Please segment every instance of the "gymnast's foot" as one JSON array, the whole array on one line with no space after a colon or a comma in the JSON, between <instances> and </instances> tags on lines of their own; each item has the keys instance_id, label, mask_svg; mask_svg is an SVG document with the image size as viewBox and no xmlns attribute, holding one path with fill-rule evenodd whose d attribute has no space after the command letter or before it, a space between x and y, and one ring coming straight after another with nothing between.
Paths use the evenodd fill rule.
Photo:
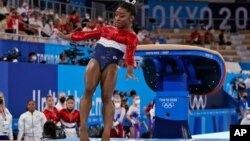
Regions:
<instances>
[{"instance_id":1,"label":"gymnast's foot","mask_svg":"<svg viewBox=\"0 0 250 141\"><path fill-rule=\"evenodd\" d=\"M86 127L85 127L83 128L81 128L80 131L80 141L91 141L89 140L88 131Z\"/></svg>"}]
</instances>

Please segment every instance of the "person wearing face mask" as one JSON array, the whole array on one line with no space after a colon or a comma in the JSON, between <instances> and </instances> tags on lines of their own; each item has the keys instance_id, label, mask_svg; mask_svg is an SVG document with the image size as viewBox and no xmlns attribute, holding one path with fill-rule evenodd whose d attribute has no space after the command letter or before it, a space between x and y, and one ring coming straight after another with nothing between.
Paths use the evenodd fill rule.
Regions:
<instances>
[{"instance_id":1,"label":"person wearing face mask","mask_svg":"<svg viewBox=\"0 0 250 141\"><path fill-rule=\"evenodd\" d=\"M58 101L55 107L56 107L58 111L62 110L62 109L66 108L66 101L65 103L66 99L66 94L64 92L60 92L58 97Z\"/></svg>"},{"instance_id":2,"label":"person wearing face mask","mask_svg":"<svg viewBox=\"0 0 250 141\"><path fill-rule=\"evenodd\" d=\"M248 94L246 93L248 92L244 91L241 93L241 99L239 100L238 107L238 111L237 109L238 113L238 115L239 125L241 123L242 119L246 117L247 113L248 104L247 99Z\"/></svg>"},{"instance_id":3,"label":"person wearing face mask","mask_svg":"<svg viewBox=\"0 0 250 141\"><path fill-rule=\"evenodd\" d=\"M241 125L250 125L250 107L248 107L247 112L247 114L245 118L243 118L242 122L241 120Z\"/></svg>"},{"instance_id":4,"label":"person wearing face mask","mask_svg":"<svg viewBox=\"0 0 250 141\"><path fill-rule=\"evenodd\" d=\"M136 96L133 96L133 104L130 106L128 111L126 115L127 120L130 122L130 138L139 138L140 136L140 120L139 122L140 115L140 97L138 95L134 95Z\"/></svg>"},{"instance_id":5,"label":"person wearing face mask","mask_svg":"<svg viewBox=\"0 0 250 141\"><path fill-rule=\"evenodd\" d=\"M40 141L42 136L43 131L43 127L46 121L47 121L45 115L41 112L36 110L35 101L31 100L29 100L27 106L27 111L20 116L18 122L18 135L17 140L20 141L23 139L26 141L30 140L31 141Z\"/></svg>"},{"instance_id":6,"label":"person wearing face mask","mask_svg":"<svg viewBox=\"0 0 250 141\"><path fill-rule=\"evenodd\" d=\"M30 52L28 56L28 63L37 63L37 56L35 52Z\"/></svg>"},{"instance_id":7,"label":"person wearing face mask","mask_svg":"<svg viewBox=\"0 0 250 141\"><path fill-rule=\"evenodd\" d=\"M246 85L243 80L243 78L240 74L240 77L239 75L236 82L235 80L235 84L233 86L234 91L237 93L237 97L239 101L240 99L240 94L244 91L246 90Z\"/></svg>"},{"instance_id":8,"label":"person wearing face mask","mask_svg":"<svg viewBox=\"0 0 250 141\"><path fill-rule=\"evenodd\" d=\"M115 107L115 111L113 124L110 135L111 138L123 138L124 136L124 132L122 123L125 116L125 108L121 107L121 96L119 94L115 94L114 97L113 102Z\"/></svg>"},{"instance_id":9,"label":"person wearing face mask","mask_svg":"<svg viewBox=\"0 0 250 141\"><path fill-rule=\"evenodd\" d=\"M53 33L54 26L53 21L54 20L49 19L45 22L45 24L42 30L42 33L41 33L43 37L50 37Z\"/></svg>"},{"instance_id":10,"label":"person wearing face mask","mask_svg":"<svg viewBox=\"0 0 250 141\"><path fill-rule=\"evenodd\" d=\"M3 92L0 91L0 140L13 140L12 123L12 116L8 109L5 106L4 97Z\"/></svg>"},{"instance_id":11,"label":"person wearing face mask","mask_svg":"<svg viewBox=\"0 0 250 141\"><path fill-rule=\"evenodd\" d=\"M80 122L80 112L78 110L74 109L75 105L75 101L73 96L69 96L66 101L66 108L63 109L59 112L59 116L62 126L65 128L66 138L78 137L80 135L78 134Z\"/></svg>"}]
</instances>

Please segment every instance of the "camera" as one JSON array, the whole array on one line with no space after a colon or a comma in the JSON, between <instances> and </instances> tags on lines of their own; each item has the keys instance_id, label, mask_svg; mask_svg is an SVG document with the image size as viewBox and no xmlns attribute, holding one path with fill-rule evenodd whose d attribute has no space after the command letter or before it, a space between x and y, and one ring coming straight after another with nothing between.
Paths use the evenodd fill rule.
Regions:
<instances>
[{"instance_id":1,"label":"camera","mask_svg":"<svg viewBox=\"0 0 250 141\"><path fill-rule=\"evenodd\" d=\"M13 48L10 50L9 50L7 54L2 57L0 57L0 61L16 62L17 62L17 58L21 56L21 53L18 48L15 47Z\"/></svg>"},{"instance_id":2,"label":"camera","mask_svg":"<svg viewBox=\"0 0 250 141\"><path fill-rule=\"evenodd\" d=\"M81 52L83 51L77 48L78 44L72 42L71 44L70 42L71 48L70 49L64 50L64 54L70 59L72 64L77 64L78 62L78 57L81 56L85 55L85 53Z\"/></svg>"}]
</instances>

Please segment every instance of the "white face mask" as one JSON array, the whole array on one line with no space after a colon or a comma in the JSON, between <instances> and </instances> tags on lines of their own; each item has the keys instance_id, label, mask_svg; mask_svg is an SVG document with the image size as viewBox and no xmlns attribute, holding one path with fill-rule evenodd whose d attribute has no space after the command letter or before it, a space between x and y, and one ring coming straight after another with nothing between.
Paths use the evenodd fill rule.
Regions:
<instances>
[{"instance_id":1,"label":"white face mask","mask_svg":"<svg viewBox=\"0 0 250 141\"><path fill-rule=\"evenodd\" d=\"M247 114L247 119L250 119L250 114Z\"/></svg>"},{"instance_id":2,"label":"white face mask","mask_svg":"<svg viewBox=\"0 0 250 141\"><path fill-rule=\"evenodd\" d=\"M140 104L140 100L136 100L135 103L136 104Z\"/></svg>"},{"instance_id":3,"label":"white face mask","mask_svg":"<svg viewBox=\"0 0 250 141\"><path fill-rule=\"evenodd\" d=\"M36 56L32 56L31 59L32 61L36 61L37 59L37 57Z\"/></svg>"},{"instance_id":4,"label":"white face mask","mask_svg":"<svg viewBox=\"0 0 250 141\"><path fill-rule=\"evenodd\" d=\"M120 108L121 107L121 103L114 103L115 108Z\"/></svg>"}]
</instances>

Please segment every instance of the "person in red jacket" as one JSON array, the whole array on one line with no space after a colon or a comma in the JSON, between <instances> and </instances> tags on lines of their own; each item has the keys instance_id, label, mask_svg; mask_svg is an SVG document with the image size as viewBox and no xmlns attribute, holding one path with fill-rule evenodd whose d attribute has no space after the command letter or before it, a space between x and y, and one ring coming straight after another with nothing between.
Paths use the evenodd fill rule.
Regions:
<instances>
[{"instance_id":1,"label":"person in red jacket","mask_svg":"<svg viewBox=\"0 0 250 141\"><path fill-rule=\"evenodd\" d=\"M85 87L84 94L81 100L80 105L81 119L80 128L80 141L88 141L89 139L86 125L88 116L92 105L92 97L97 86L100 82L101 87L101 91L103 106L103 110L104 130L102 134L102 141L110 141L110 131L112 127L114 114L114 107L112 101L112 95L115 88L117 78L118 62L122 59L125 53L125 58L127 70L126 79L137 79L133 73L134 65L134 55L138 42L137 36L136 35L132 28L132 23L135 17L136 11L134 4L135 4L135 0L131 1L127 0L121 2L115 12L115 26L106 26L104 25L95 30L91 31L81 31L66 35L65 35L60 32L56 31L56 34L60 37L65 39L69 39L74 41L78 41L90 39L98 39L92 58L89 62L86 68L86 72L84 81L85 83Z\"/></svg>"},{"instance_id":2,"label":"person in red jacket","mask_svg":"<svg viewBox=\"0 0 250 141\"><path fill-rule=\"evenodd\" d=\"M54 103L54 99L52 95L48 95L46 98L46 107L43 112L47 119L47 121L53 121L56 125L59 121L59 112L55 106Z\"/></svg>"},{"instance_id":3,"label":"person in red jacket","mask_svg":"<svg viewBox=\"0 0 250 141\"><path fill-rule=\"evenodd\" d=\"M75 108L75 101L73 96L69 96L66 101L66 108L62 109L59 113L59 116L62 127L66 128L64 130L66 134L66 138L73 138L78 137L78 129L80 125L80 112L76 109Z\"/></svg>"}]
</instances>

